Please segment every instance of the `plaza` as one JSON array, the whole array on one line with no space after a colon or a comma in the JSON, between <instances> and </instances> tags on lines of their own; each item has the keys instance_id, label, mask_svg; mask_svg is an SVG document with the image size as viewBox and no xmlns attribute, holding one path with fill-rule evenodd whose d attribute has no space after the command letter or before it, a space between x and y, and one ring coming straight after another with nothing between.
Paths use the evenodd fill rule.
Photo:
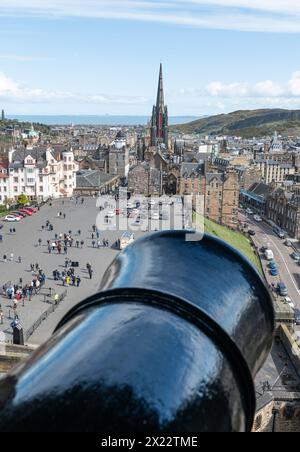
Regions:
<instances>
[{"instance_id":1,"label":"plaza","mask_svg":"<svg viewBox=\"0 0 300 452\"><path fill-rule=\"evenodd\" d=\"M47 277L45 284L38 295L34 296L30 302L27 298L24 304L20 301L17 308L17 313L25 334L42 314L48 310L55 294L61 295L67 290L66 298L62 301L56 310L46 319L29 339L27 343L39 345L51 336L60 319L76 304L97 292L99 286L105 271L119 251L115 248L115 243L120 237L120 231L104 231L100 233L100 242L104 238L108 240L109 247L93 247L92 228L96 221L99 211L96 198L85 198L82 204L69 199L61 200L56 200L43 206L34 216L25 218L18 224L3 223L4 227L1 232L4 241L0 245L0 287L7 283L18 284L21 277L23 284L30 283L32 279L31 264L38 264ZM66 257L72 261L79 263L79 267L75 269L75 274L80 277L81 281L80 287L64 287L62 281L54 281L53 270L63 271ZM0 326L1 335L3 340L3 332L7 342L13 341L11 324L14 316L13 302L2 295L0 301L4 316L4 322ZM53 242L56 235L68 233L70 230L74 239L73 247L68 247L68 254L53 252L49 255L47 241ZM90 263L94 272L91 280L86 268L86 263ZM52 232L43 227L48 220L55 228ZM84 242L84 247L76 248L76 240ZM135 234L136 238L142 235L141 231ZM16 233L9 233L12 228L16 229ZM38 245L39 239L43 240L41 246ZM9 258L12 253L14 257L12 262ZM8 257L7 262L2 258L6 255ZM62 212L62 217L58 216L58 212ZM50 288L52 296L49 298Z\"/></svg>"}]
</instances>

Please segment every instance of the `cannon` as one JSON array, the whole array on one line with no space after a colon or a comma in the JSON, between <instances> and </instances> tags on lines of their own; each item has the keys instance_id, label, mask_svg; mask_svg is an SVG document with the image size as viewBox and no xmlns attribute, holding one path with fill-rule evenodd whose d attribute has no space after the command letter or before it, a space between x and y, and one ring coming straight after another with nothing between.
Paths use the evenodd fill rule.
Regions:
<instances>
[{"instance_id":1,"label":"cannon","mask_svg":"<svg viewBox=\"0 0 300 452\"><path fill-rule=\"evenodd\" d=\"M240 253L220 240L207 235L200 240L187 240L186 231L167 231L149 235L137 241L117 256L106 272L98 293L77 305L61 320L52 337L31 356L28 361L18 366L0 382L0 431L109 432L247 432L251 430L255 412L255 395L253 379L264 363L271 349L274 332L274 314L270 293L259 273Z\"/></svg>"}]
</instances>

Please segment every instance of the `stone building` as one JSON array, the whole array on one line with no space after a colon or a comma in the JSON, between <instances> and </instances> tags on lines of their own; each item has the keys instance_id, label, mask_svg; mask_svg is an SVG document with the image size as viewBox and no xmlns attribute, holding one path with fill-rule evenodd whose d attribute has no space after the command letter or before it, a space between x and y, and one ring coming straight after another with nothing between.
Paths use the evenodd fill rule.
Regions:
<instances>
[{"instance_id":1,"label":"stone building","mask_svg":"<svg viewBox=\"0 0 300 452\"><path fill-rule=\"evenodd\" d=\"M290 163L283 163L273 160L256 160L254 163L255 166L261 173L263 181L267 184L274 182L279 183L283 182L287 176L295 174L295 166Z\"/></svg>"},{"instance_id":2,"label":"stone building","mask_svg":"<svg viewBox=\"0 0 300 452\"><path fill-rule=\"evenodd\" d=\"M156 196L160 196L162 193L162 173L155 168L150 167L147 163L142 163L130 169L128 177L128 191L133 195Z\"/></svg>"},{"instance_id":3,"label":"stone building","mask_svg":"<svg viewBox=\"0 0 300 452\"><path fill-rule=\"evenodd\" d=\"M282 187L275 190L270 193L267 200L266 212L268 219L272 221L281 228L287 232L292 238L300 238L300 186L296 188L291 186L290 190L288 187Z\"/></svg>"},{"instance_id":4,"label":"stone building","mask_svg":"<svg viewBox=\"0 0 300 452\"><path fill-rule=\"evenodd\" d=\"M238 208L239 204L239 189L238 176L236 171L225 173L207 173L206 176L205 205L205 216L210 219L218 223L235 229L237 225Z\"/></svg>"},{"instance_id":5,"label":"stone building","mask_svg":"<svg viewBox=\"0 0 300 452\"><path fill-rule=\"evenodd\" d=\"M205 167L203 164L193 163L184 163L180 165L180 176L178 186L178 194L183 195L205 195Z\"/></svg>"}]
</instances>

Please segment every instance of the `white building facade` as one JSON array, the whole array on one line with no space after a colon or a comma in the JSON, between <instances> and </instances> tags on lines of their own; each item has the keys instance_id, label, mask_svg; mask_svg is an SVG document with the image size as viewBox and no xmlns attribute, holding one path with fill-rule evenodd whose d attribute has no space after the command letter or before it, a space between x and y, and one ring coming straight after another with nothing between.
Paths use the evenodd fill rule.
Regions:
<instances>
[{"instance_id":1,"label":"white building facade","mask_svg":"<svg viewBox=\"0 0 300 452\"><path fill-rule=\"evenodd\" d=\"M2 173L0 179L0 203L4 204L9 200L16 200L20 195L24 194L31 200L35 200L42 201L51 198L61 198L73 196L74 191L76 187L76 173L80 167L74 159L74 154L72 150L64 150L60 152L56 152L50 148L44 149L28 148L24 148L12 149L8 155L8 165L7 169L2 169Z\"/></svg>"}]
</instances>

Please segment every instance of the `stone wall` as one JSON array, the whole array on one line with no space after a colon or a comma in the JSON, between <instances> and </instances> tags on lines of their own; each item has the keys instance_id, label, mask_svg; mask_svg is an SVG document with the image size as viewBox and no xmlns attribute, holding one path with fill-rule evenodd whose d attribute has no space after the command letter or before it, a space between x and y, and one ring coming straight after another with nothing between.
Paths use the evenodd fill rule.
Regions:
<instances>
[{"instance_id":1,"label":"stone wall","mask_svg":"<svg viewBox=\"0 0 300 452\"><path fill-rule=\"evenodd\" d=\"M35 349L31 347L24 347L12 345L2 345L0 351L0 374L7 373L15 366L26 359Z\"/></svg>"}]
</instances>

